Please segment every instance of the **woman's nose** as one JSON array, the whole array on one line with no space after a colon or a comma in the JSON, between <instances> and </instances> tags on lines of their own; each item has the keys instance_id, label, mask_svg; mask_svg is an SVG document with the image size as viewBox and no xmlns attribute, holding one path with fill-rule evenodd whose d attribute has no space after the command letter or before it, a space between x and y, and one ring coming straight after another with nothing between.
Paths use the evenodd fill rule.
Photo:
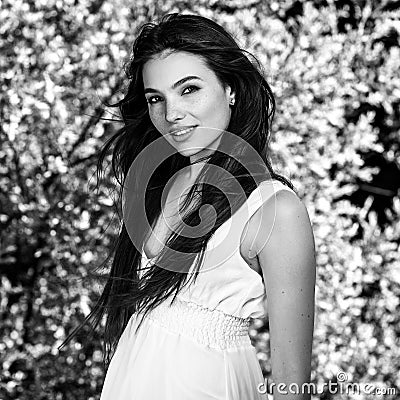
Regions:
<instances>
[{"instance_id":1,"label":"woman's nose","mask_svg":"<svg viewBox=\"0 0 400 400\"><path fill-rule=\"evenodd\" d=\"M177 120L181 119L185 116L183 112L177 105L170 102L166 102L165 117L165 119L169 122L173 122Z\"/></svg>"}]
</instances>

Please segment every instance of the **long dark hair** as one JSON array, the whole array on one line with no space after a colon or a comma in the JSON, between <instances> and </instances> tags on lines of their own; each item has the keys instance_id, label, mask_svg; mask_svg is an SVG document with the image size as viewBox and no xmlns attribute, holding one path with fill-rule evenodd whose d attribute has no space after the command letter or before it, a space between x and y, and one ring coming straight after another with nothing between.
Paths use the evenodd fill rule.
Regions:
<instances>
[{"instance_id":1,"label":"long dark hair","mask_svg":"<svg viewBox=\"0 0 400 400\"><path fill-rule=\"evenodd\" d=\"M111 270L101 297L83 324L88 323L95 329L105 315L105 362L109 363L119 338L132 315L137 312L144 316L161 302L170 297L174 298L185 285L189 284L187 266L194 264L194 272L191 276L196 279L208 241L214 233L244 202L261 181L272 179L278 180L295 190L290 181L273 171L269 156L270 127L275 113L275 101L271 89L263 75L262 67L255 57L245 50L241 49L230 34L219 25L211 20L201 16L174 13L163 16L158 23L147 23L142 26L134 43L131 57L124 67L130 81L125 97L115 105L119 108L124 126L105 143L98 160L97 170L99 178L103 169L103 161L112 147L112 171L120 185L118 203L122 208L122 192L128 172L134 174L129 180L134 183L133 190L143 190L142 177L146 169L146 163L139 163L132 173L131 164L137 161L142 151L162 136L151 123L143 88L142 67L148 61L164 52L183 51L194 54L202 58L224 86L230 85L235 94L235 105L232 109L230 123L226 130L249 145L242 146L236 141L222 139L219 148L208 157L204 166L188 194L184 207L198 194L196 205L183 219L185 226L192 227L200 224L199 210L204 204L215 211L202 212L201 221L207 229L195 238L185 234L185 229L171 234L163 250L152 267L148 269L140 277L141 249L136 249L123 220L116 243L109 256L112 260ZM133 217L138 230L145 226L144 217L152 226L161 212L161 195L171 177L190 163L189 159L176 152L157 167L145 188L145 217L138 211ZM246 196L234 196L228 199L226 195L237 194L237 185ZM179 251L181 255L173 256L168 252L168 248ZM144 230L138 234L143 245L146 234ZM150 152L156 159L148 161L157 163L158 152ZM140 210L133 197L132 209Z\"/></svg>"}]
</instances>

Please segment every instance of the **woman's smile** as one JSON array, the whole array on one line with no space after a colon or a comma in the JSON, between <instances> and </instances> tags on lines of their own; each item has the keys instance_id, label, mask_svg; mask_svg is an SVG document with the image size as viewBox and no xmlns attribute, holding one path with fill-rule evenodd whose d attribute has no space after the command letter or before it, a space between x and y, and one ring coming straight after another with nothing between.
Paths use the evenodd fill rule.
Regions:
<instances>
[{"instance_id":1,"label":"woman's smile","mask_svg":"<svg viewBox=\"0 0 400 400\"><path fill-rule=\"evenodd\" d=\"M190 128L181 130L174 133L172 133L172 135L173 139L177 142L181 142L186 140L189 139L194 132L196 128L197 127L192 127Z\"/></svg>"}]
</instances>

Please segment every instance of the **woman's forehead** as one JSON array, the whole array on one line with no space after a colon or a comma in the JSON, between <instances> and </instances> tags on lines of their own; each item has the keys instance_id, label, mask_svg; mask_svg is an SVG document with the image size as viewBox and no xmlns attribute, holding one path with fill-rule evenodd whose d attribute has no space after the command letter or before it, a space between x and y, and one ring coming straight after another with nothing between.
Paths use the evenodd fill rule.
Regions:
<instances>
[{"instance_id":1,"label":"woman's forehead","mask_svg":"<svg viewBox=\"0 0 400 400\"><path fill-rule=\"evenodd\" d=\"M197 55L184 52L176 52L163 57L156 57L146 62L143 66L142 74L144 86L145 88L150 85L156 85L160 87L166 87L170 88L174 84L186 76L196 76L206 81L213 77L213 72L207 66L202 58Z\"/></svg>"}]
</instances>

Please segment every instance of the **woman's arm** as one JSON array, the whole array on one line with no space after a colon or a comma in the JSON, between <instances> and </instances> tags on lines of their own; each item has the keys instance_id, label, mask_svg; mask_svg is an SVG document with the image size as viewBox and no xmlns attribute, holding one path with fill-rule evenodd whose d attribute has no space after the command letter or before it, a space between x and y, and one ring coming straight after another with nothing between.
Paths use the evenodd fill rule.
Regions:
<instances>
[{"instance_id":1,"label":"woman's arm","mask_svg":"<svg viewBox=\"0 0 400 400\"><path fill-rule=\"evenodd\" d=\"M262 205L260 226L264 227L258 231L254 240L254 244L263 273L266 287L270 332L272 378L275 385L273 392L274 400L286 399L307 400L311 397L307 388L301 393L302 384L310 382L312 345L314 321L314 299L316 268L314 238L310 221L306 208L295 194L287 191L279 191L275 198L271 198ZM290 388L296 390L296 383L300 389L300 394L290 393ZM283 383L287 387L280 386L288 394L284 394L278 388L278 383Z\"/></svg>"}]
</instances>

